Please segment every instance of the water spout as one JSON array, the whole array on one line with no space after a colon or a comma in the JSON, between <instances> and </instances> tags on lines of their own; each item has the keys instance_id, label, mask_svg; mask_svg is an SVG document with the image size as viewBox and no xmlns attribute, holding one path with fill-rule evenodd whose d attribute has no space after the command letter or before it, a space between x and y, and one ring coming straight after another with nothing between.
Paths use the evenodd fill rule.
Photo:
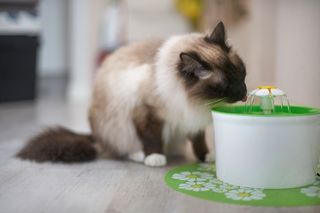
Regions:
<instances>
[{"instance_id":1,"label":"water spout","mask_svg":"<svg viewBox=\"0 0 320 213\"><path fill-rule=\"evenodd\" d=\"M290 108L290 104L286 94L281 90L273 86L259 86L257 89L249 93L248 98L245 105L246 112L251 113L256 112L260 112L264 114L281 113L289 113L291 112ZM253 111L253 106L255 98L257 98L260 102L260 111L257 111L256 106ZM281 107L277 107L277 101L279 105L280 104Z\"/></svg>"}]
</instances>

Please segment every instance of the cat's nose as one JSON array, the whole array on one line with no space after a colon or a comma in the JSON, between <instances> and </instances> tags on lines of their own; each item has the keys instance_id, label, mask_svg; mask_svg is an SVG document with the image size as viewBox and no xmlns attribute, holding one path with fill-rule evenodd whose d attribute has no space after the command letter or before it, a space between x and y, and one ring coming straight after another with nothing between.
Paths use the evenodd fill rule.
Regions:
<instances>
[{"instance_id":1,"label":"cat's nose","mask_svg":"<svg viewBox=\"0 0 320 213\"><path fill-rule=\"evenodd\" d=\"M247 100L247 95L245 95L242 99L243 102L246 102Z\"/></svg>"},{"instance_id":2,"label":"cat's nose","mask_svg":"<svg viewBox=\"0 0 320 213\"><path fill-rule=\"evenodd\" d=\"M247 88L245 83L242 83L239 88L239 96L241 97L238 99L244 102L247 100Z\"/></svg>"},{"instance_id":3,"label":"cat's nose","mask_svg":"<svg viewBox=\"0 0 320 213\"><path fill-rule=\"evenodd\" d=\"M230 103L231 102L242 101L246 101L247 99L247 89L245 83L241 83L238 85L234 85L229 87L229 95L228 95Z\"/></svg>"}]
</instances>

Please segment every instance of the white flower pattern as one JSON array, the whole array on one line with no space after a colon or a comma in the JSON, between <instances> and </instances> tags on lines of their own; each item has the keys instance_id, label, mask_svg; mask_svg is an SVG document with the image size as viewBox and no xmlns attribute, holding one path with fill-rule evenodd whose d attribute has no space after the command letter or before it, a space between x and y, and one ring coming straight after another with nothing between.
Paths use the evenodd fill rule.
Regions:
<instances>
[{"instance_id":1,"label":"white flower pattern","mask_svg":"<svg viewBox=\"0 0 320 213\"><path fill-rule=\"evenodd\" d=\"M177 183L178 188L181 189L198 193L218 193L224 195L226 199L237 201L242 201L244 202L261 200L266 199L267 195L267 190L259 188L242 187L229 184L222 181L217 178L215 174L215 164L206 163L198 164L196 168L191 170L186 169L185 171L178 172L171 175L171 179L179 180ZM316 199L320 198L320 177L318 176L315 182L311 185L300 189L300 193L302 193L306 196L316 198Z\"/></svg>"},{"instance_id":2,"label":"white flower pattern","mask_svg":"<svg viewBox=\"0 0 320 213\"><path fill-rule=\"evenodd\" d=\"M312 185L316 185L314 186L320 185L320 177L318 176L317 175L316 180Z\"/></svg>"},{"instance_id":3,"label":"white flower pattern","mask_svg":"<svg viewBox=\"0 0 320 213\"><path fill-rule=\"evenodd\" d=\"M206 172L200 172L196 171L194 172L187 171L183 171L185 172L176 173L172 175L172 178L175 179L189 181L206 181L211 179L215 177L211 174Z\"/></svg>"},{"instance_id":4,"label":"white flower pattern","mask_svg":"<svg viewBox=\"0 0 320 213\"><path fill-rule=\"evenodd\" d=\"M299 191L302 191L300 192L310 197L319 197L320 199L320 187L316 186L308 186L310 187L303 188Z\"/></svg>"},{"instance_id":5,"label":"white flower pattern","mask_svg":"<svg viewBox=\"0 0 320 213\"><path fill-rule=\"evenodd\" d=\"M234 189L240 188L237 186L232 185L225 183L221 183L223 184L218 184L214 185L214 187L212 189L213 192L220 193L224 193Z\"/></svg>"},{"instance_id":6,"label":"white flower pattern","mask_svg":"<svg viewBox=\"0 0 320 213\"><path fill-rule=\"evenodd\" d=\"M187 181L187 182L179 184L179 188L182 189L198 192L201 191L208 191L212 189L213 187L214 186L210 183L201 181Z\"/></svg>"},{"instance_id":7,"label":"white flower pattern","mask_svg":"<svg viewBox=\"0 0 320 213\"><path fill-rule=\"evenodd\" d=\"M246 188L241 188L237 189L231 190L225 193L225 196L230 199L237 200L249 201L254 200L262 200L266 195L262 192L264 191L260 189Z\"/></svg>"},{"instance_id":8,"label":"white flower pattern","mask_svg":"<svg viewBox=\"0 0 320 213\"><path fill-rule=\"evenodd\" d=\"M219 184L219 185L224 183L220 180L216 178L212 178L212 179L207 182L209 182L213 184Z\"/></svg>"},{"instance_id":9,"label":"white flower pattern","mask_svg":"<svg viewBox=\"0 0 320 213\"><path fill-rule=\"evenodd\" d=\"M320 185L320 180L316 180L312 185L316 185L314 186Z\"/></svg>"},{"instance_id":10,"label":"white flower pattern","mask_svg":"<svg viewBox=\"0 0 320 213\"><path fill-rule=\"evenodd\" d=\"M200 171L215 172L216 170L215 164L213 163L201 163L199 164L197 169Z\"/></svg>"}]
</instances>

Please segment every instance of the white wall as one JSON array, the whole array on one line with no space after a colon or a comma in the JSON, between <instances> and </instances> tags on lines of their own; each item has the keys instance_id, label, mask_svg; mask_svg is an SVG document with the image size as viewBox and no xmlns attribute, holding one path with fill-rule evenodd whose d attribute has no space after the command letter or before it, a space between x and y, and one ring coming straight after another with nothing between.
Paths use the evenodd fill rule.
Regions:
<instances>
[{"instance_id":1,"label":"white wall","mask_svg":"<svg viewBox=\"0 0 320 213\"><path fill-rule=\"evenodd\" d=\"M127 0L128 6L128 40L130 41L141 40L145 38L152 37L166 38L172 35L178 34L182 34L186 33L190 31L190 27L185 18L180 15L174 7L174 0L163 0L159 1L145 0Z\"/></svg>"},{"instance_id":2,"label":"white wall","mask_svg":"<svg viewBox=\"0 0 320 213\"><path fill-rule=\"evenodd\" d=\"M299 0L281 0L277 2L276 18L277 16L276 29L276 77L277 85L285 91L287 92L289 98L295 103L307 105L312 105L320 107L320 23L320 0L307 0L303 1Z\"/></svg>"},{"instance_id":3,"label":"white wall","mask_svg":"<svg viewBox=\"0 0 320 213\"><path fill-rule=\"evenodd\" d=\"M275 0L251 0L248 5L248 14L236 24L230 26L226 25L228 41L238 53L246 64L247 74L246 83L249 91L254 89L260 85L271 85L275 83L275 43L275 19L274 15L275 5Z\"/></svg>"},{"instance_id":4,"label":"white wall","mask_svg":"<svg viewBox=\"0 0 320 213\"><path fill-rule=\"evenodd\" d=\"M40 76L53 76L64 75L68 69L67 40L67 0L40 0L39 11L41 18L42 26L40 47L39 56L39 64L38 64Z\"/></svg>"},{"instance_id":5,"label":"white wall","mask_svg":"<svg viewBox=\"0 0 320 213\"><path fill-rule=\"evenodd\" d=\"M98 50L98 37L100 20L104 4L104 0L69 0L69 11L68 16L70 23L69 43L68 45L70 49L70 79L68 87L68 98L75 101L82 100L86 100L90 98L92 86L93 75L96 68L96 61Z\"/></svg>"},{"instance_id":6,"label":"white wall","mask_svg":"<svg viewBox=\"0 0 320 213\"><path fill-rule=\"evenodd\" d=\"M228 28L228 33L232 44L236 47L246 63L248 72L247 83L250 91L259 85L272 84L284 90L293 104L320 106L320 19L320 0L251 0L249 6L249 15L243 22L236 26Z\"/></svg>"},{"instance_id":7,"label":"white wall","mask_svg":"<svg viewBox=\"0 0 320 213\"><path fill-rule=\"evenodd\" d=\"M240 54L247 63L249 90L259 85L264 84L274 84L286 91L289 97L294 103L320 106L320 28L318 27L320 18L320 1L316 0L272 0L268 1L262 0L251 0L249 14L246 20L236 26L228 28L228 33L232 44L238 48ZM100 16L103 9L104 0L43 0L40 7L43 17L43 40L40 57L40 76L64 74L70 63L71 84L69 88L69 95L73 96L82 89L81 93L85 93L89 86L94 69L98 35L99 31ZM165 37L175 34L183 33L189 31L186 21L174 10L172 0L156 1L142 0L128 1L128 35L129 41L138 40L151 36ZM73 10L68 7L68 1L75 7L78 15L67 14ZM67 27L74 30L69 36L67 33ZM66 25L73 20L73 26Z\"/></svg>"},{"instance_id":8,"label":"white wall","mask_svg":"<svg viewBox=\"0 0 320 213\"><path fill-rule=\"evenodd\" d=\"M91 92L92 77L94 73L96 58L98 51L101 22L102 15L106 1L102 0L69 0L69 9L70 31L69 39L70 55L70 81L68 89L68 97L74 100L85 99L89 97ZM128 6L128 41L141 40L147 37L167 37L173 34L185 33L189 30L188 25L184 19L173 9L173 1L169 0L159 1L139 0L132 1L127 0Z\"/></svg>"}]
</instances>

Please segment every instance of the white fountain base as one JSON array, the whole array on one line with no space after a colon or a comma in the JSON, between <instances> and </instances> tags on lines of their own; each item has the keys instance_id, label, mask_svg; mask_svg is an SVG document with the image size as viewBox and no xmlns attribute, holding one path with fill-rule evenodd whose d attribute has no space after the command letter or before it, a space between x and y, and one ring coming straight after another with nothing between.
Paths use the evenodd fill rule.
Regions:
<instances>
[{"instance_id":1,"label":"white fountain base","mask_svg":"<svg viewBox=\"0 0 320 213\"><path fill-rule=\"evenodd\" d=\"M316 167L318 163L320 136L320 115L305 116L279 117L250 116L224 113L218 112L213 112L215 137L216 157L217 177L223 181L231 184L250 187L274 189L300 187L314 182L316 177Z\"/></svg>"}]
</instances>

